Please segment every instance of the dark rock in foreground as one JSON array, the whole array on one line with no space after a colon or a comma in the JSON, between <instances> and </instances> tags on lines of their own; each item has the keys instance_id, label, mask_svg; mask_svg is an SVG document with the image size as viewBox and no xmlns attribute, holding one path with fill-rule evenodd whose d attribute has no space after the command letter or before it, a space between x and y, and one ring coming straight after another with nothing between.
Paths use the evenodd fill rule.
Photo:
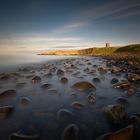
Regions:
<instances>
[{"instance_id":1,"label":"dark rock in foreground","mask_svg":"<svg viewBox=\"0 0 140 140\"><path fill-rule=\"evenodd\" d=\"M137 140L135 137L135 128L131 125L127 127L113 133L109 133L102 136L96 139L97 140Z\"/></svg>"},{"instance_id":2,"label":"dark rock in foreground","mask_svg":"<svg viewBox=\"0 0 140 140\"><path fill-rule=\"evenodd\" d=\"M106 115L108 120L109 120L109 122L116 124L118 123L125 122L127 118L128 117L126 111L125 113L125 109L124 106L117 104L115 105L109 105L105 107L103 108L105 109L103 109Z\"/></svg>"},{"instance_id":3,"label":"dark rock in foreground","mask_svg":"<svg viewBox=\"0 0 140 140\"><path fill-rule=\"evenodd\" d=\"M16 94L16 90L11 89L13 90L8 90L4 91L1 93L0 94L0 99L2 98L11 97L9 96L14 96Z\"/></svg>"},{"instance_id":4,"label":"dark rock in foreground","mask_svg":"<svg viewBox=\"0 0 140 140\"><path fill-rule=\"evenodd\" d=\"M65 129L62 136L62 140L80 140L80 138L79 129L77 125L73 124L69 124Z\"/></svg>"},{"instance_id":5,"label":"dark rock in foreground","mask_svg":"<svg viewBox=\"0 0 140 140\"><path fill-rule=\"evenodd\" d=\"M14 108L13 106L4 106L0 107L0 119L4 119L8 117L12 112Z\"/></svg>"}]
</instances>

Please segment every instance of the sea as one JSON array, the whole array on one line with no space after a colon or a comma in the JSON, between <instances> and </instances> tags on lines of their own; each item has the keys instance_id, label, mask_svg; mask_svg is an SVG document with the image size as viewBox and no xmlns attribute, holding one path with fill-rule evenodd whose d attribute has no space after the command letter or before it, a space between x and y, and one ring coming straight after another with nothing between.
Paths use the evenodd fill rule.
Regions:
<instances>
[{"instance_id":1,"label":"sea","mask_svg":"<svg viewBox=\"0 0 140 140\"><path fill-rule=\"evenodd\" d=\"M29 52L31 53L13 53L9 54L11 53L6 54L4 53L5 54L0 53L0 70L1 74L3 72L12 72L18 70L19 68L23 68L27 66L36 66L36 65L50 61L61 60L63 59L75 57L76 56L64 56L48 55L37 55L37 53L33 52Z\"/></svg>"}]
</instances>

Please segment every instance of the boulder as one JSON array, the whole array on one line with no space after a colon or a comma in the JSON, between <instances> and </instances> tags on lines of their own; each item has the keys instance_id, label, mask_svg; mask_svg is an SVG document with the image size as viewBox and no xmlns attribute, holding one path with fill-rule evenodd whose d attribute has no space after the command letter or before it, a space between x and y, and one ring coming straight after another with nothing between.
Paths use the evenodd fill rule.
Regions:
<instances>
[{"instance_id":1,"label":"boulder","mask_svg":"<svg viewBox=\"0 0 140 140\"><path fill-rule=\"evenodd\" d=\"M59 111L58 109L57 115L57 119L61 121L67 121L72 120L72 119L74 115L72 112L67 109L60 109Z\"/></svg>"},{"instance_id":2,"label":"boulder","mask_svg":"<svg viewBox=\"0 0 140 140\"><path fill-rule=\"evenodd\" d=\"M60 81L62 82L60 83L68 83L68 79L66 77L62 77Z\"/></svg>"},{"instance_id":3,"label":"boulder","mask_svg":"<svg viewBox=\"0 0 140 140\"><path fill-rule=\"evenodd\" d=\"M120 81L116 78L112 78L111 80L111 84L115 84L119 82Z\"/></svg>"},{"instance_id":4,"label":"boulder","mask_svg":"<svg viewBox=\"0 0 140 140\"><path fill-rule=\"evenodd\" d=\"M131 81L139 81L140 80L140 76L137 74L132 73L128 75L128 80Z\"/></svg>"},{"instance_id":5,"label":"boulder","mask_svg":"<svg viewBox=\"0 0 140 140\"><path fill-rule=\"evenodd\" d=\"M41 77L39 76L34 76L31 81L34 85L35 84L41 81Z\"/></svg>"},{"instance_id":6,"label":"boulder","mask_svg":"<svg viewBox=\"0 0 140 140\"><path fill-rule=\"evenodd\" d=\"M85 106L85 105L80 102L76 101L73 101L75 102L71 102L73 103L71 104L73 108L77 109L78 110L83 110Z\"/></svg>"},{"instance_id":7,"label":"boulder","mask_svg":"<svg viewBox=\"0 0 140 140\"><path fill-rule=\"evenodd\" d=\"M57 71L57 75L60 76L64 75L65 73L63 70L59 69Z\"/></svg>"},{"instance_id":8,"label":"boulder","mask_svg":"<svg viewBox=\"0 0 140 140\"><path fill-rule=\"evenodd\" d=\"M124 97L120 97L116 99L116 102L121 105L124 106L125 106L129 105L129 101L125 98Z\"/></svg>"},{"instance_id":9,"label":"boulder","mask_svg":"<svg viewBox=\"0 0 140 140\"><path fill-rule=\"evenodd\" d=\"M96 139L97 140L136 140L135 137L135 127L134 127L131 125L129 125L129 126L119 130L120 131L117 131L113 133L108 133L101 136Z\"/></svg>"},{"instance_id":10,"label":"boulder","mask_svg":"<svg viewBox=\"0 0 140 140\"><path fill-rule=\"evenodd\" d=\"M123 70L119 67L113 66L111 70L112 73L115 74L119 73Z\"/></svg>"},{"instance_id":11,"label":"boulder","mask_svg":"<svg viewBox=\"0 0 140 140\"><path fill-rule=\"evenodd\" d=\"M14 108L13 106L4 106L0 107L0 119L4 119L8 117L12 112Z\"/></svg>"},{"instance_id":12,"label":"boulder","mask_svg":"<svg viewBox=\"0 0 140 140\"><path fill-rule=\"evenodd\" d=\"M126 112L125 113L125 109L124 106L117 104L113 105L109 105L105 107L104 107L103 111L104 111L107 117L107 118L109 121L110 122L115 124L120 123L124 121L126 121L126 120L128 116Z\"/></svg>"},{"instance_id":13,"label":"boulder","mask_svg":"<svg viewBox=\"0 0 140 140\"><path fill-rule=\"evenodd\" d=\"M80 135L78 126L75 124L69 124L64 130L63 134L62 135L62 140L80 140Z\"/></svg>"},{"instance_id":14,"label":"boulder","mask_svg":"<svg viewBox=\"0 0 140 140\"><path fill-rule=\"evenodd\" d=\"M16 90L10 89L12 90L7 90L0 93L0 99L3 98L10 97L16 95Z\"/></svg>"},{"instance_id":15,"label":"boulder","mask_svg":"<svg viewBox=\"0 0 140 140\"><path fill-rule=\"evenodd\" d=\"M99 73L102 74L106 74L108 72L108 68L105 68L102 67L98 68Z\"/></svg>"},{"instance_id":16,"label":"boulder","mask_svg":"<svg viewBox=\"0 0 140 140\"><path fill-rule=\"evenodd\" d=\"M95 103L96 99L96 93L90 93L87 97L88 102L91 103Z\"/></svg>"},{"instance_id":17,"label":"boulder","mask_svg":"<svg viewBox=\"0 0 140 140\"><path fill-rule=\"evenodd\" d=\"M77 90L82 91L93 89L95 90L96 88L94 85L88 82L84 81L80 82L78 82L73 85L72 87Z\"/></svg>"}]
</instances>

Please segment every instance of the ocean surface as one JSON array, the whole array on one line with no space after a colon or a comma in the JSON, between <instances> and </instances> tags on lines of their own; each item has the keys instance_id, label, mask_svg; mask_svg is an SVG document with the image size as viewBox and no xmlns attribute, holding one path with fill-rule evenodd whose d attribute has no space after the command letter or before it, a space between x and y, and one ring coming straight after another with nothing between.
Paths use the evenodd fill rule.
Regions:
<instances>
[{"instance_id":1,"label":"ocean surface","mask_svg":"<svg viewBox=\"0 0 140 140\"><path fill-rule=\"evenodd\" d=\"M70 58L74 56L54 56L56 55L52 56L42 55L38 55L35 53L17 53L5 54L1 54L0 52L0 72L10 72L18 70L20 68L28 66L35 66L35 65L49 61L59 60L61 59Z\"/></svg>"}]
</instances>

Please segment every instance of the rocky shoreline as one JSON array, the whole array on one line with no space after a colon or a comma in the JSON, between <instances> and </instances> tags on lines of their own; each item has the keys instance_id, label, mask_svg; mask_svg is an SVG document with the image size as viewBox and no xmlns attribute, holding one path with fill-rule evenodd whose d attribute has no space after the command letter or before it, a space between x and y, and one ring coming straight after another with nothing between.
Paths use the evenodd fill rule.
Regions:
<instances>
[{"instance_id":1,"label":"rocky shoreline","mask_svg":"<svg viewBox=\"0 0 140 140\"><path fill-rule=\"evenodd\" d=\"M0 139L8 140L38 140L51 140L55 139L60 140L134 140L140 140L140 113L139 109L140 101L140 70L139 65L134 66L136 62L124 59L117 59L109 57L82 57L80 58L67 59L54 62L48 62L38 67L27 67L19 70L19 71L11 73L0 73L0 120L1 124L0 133Z\"/></svg>"}]
</instances>

